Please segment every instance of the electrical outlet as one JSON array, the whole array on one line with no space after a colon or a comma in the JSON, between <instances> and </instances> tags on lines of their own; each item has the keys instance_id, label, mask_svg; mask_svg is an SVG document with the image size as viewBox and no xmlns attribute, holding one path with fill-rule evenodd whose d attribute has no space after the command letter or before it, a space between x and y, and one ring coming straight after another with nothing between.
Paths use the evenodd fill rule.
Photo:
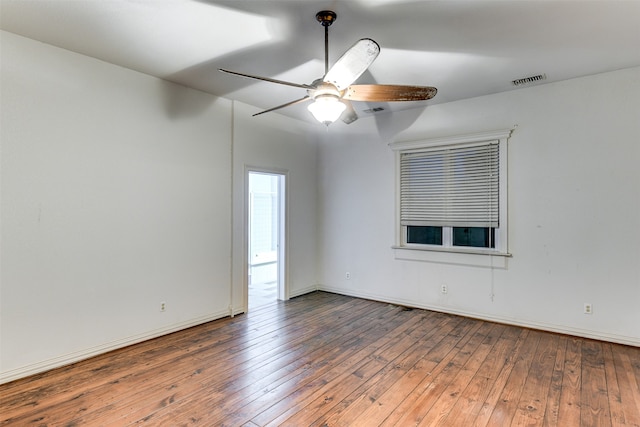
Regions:
<instances>
[{"instance_id":1,"label":"electrical outlet","mask_svg":"<svg viewBox=\"0 0 640 427\"><path fill-rule=\"evenodd\" d=\"M345 274L345 278L346 280L350 280L351 279L351 275L350 272L346 272Z\"/></svg>"},{"instance_id":2,"label":"electrical outlet","mask_svg":"<svg viewBox=\"0 0 640 427\"><path fill-rule=\"evenodd\" d=\"M443 294L447 294L448 292L448 286L446 284L442 284L441 287L441 293Z\"/></svg>"},{"instance_id":3,"label":"electrical outlet","mask_svg":"<svg viewBox=\"0 0 640 427\"><path fill-rule=\"evenodd\" d=\"M165 302L161 302L160 305L160 311L162 312L166 311L166 304Z\"/></svg>"},{"instance_id":4,"label":"electrical outlet","mask_svg":"<svg viewBox=\"0 0 640 427\"><path fill-rule=\"evenodd\" d=\"M593 308L591 304L589 303L585 303L584 306L584 314L592 314L593 312Z\"/></svg>"}]
</instances>

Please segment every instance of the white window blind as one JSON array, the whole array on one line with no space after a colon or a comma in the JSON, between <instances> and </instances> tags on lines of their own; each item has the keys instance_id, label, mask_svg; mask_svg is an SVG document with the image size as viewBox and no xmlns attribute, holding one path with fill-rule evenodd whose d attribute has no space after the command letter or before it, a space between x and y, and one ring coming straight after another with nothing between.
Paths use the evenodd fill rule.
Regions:
<instances>
[{"instance_id":1,"label":"white window blind","mask_svg":"<svg viewBox=\"0 0 640 427\"><path fill-rule=\"evenodd\" d=\"M494 227L499 227L499 145L498 140L486 143L467 146L452 146L422 151L402 152L400 158L400 213L401 225L406 226Z\"/></svg>"}]
</instances>

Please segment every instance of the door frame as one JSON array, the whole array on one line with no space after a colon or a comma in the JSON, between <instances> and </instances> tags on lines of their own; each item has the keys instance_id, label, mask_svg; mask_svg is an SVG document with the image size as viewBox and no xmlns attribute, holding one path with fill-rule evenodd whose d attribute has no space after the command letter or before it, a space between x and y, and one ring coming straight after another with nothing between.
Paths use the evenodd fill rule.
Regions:
<instances>
[{"instance_id":1,"label":"door frame","mask_svg":"<svg viewBox=\"0 0 640 427\"><path fill-rule=\"evenodd\" d=\"M250 236L249 231L250 223L249 200L250 195L249 180L252 173L272 175L278 176L278 197L279 201L278 218L278 272L277 299L285 301L289 299L289 258L288 254L289 240L289 193L288 188L289 184L289 171L285 169L260 167L256 166L245 165L244 178L244 248L243 253L244 301L245 313L249 310L249 259Z\"/></svg>"}]
</instances>

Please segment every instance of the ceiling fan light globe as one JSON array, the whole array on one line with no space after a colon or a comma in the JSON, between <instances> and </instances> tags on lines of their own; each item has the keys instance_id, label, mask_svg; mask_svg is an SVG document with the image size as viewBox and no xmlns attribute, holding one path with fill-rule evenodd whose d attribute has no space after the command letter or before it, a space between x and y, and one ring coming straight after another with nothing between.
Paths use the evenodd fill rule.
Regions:
<instances>
[{"instance_id":1,"label":"ceiling fan light globe","mask_svg":"<svg viewBox=\"0 0 640 427\"><path fill-rule=\"evenodd\" d=\"M326 94L328 95L320 95L315 97L315 102L309 105L308 109L318 121L326 125L328 125L334 122L339 118L346 108L345 104L341 102L337 96Z\"/></svg>"}]
</instances>

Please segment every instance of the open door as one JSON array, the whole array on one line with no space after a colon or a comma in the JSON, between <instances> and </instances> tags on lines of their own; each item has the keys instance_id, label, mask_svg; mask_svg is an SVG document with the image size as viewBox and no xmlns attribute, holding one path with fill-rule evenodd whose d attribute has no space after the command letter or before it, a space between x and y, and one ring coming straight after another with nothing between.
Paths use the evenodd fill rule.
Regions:
<instances>
[{"instance_id":1,"label":"open door","mask_svg":"<svg viewBox=\"0 0 640 427\"><path fill-rule=\"evenodd\" d=\"M262 170L249 170L247 175L248 187L247 195L248 217L247 225L248 251L247 257L248 287L248 310L264 305L287 299L285 287L285 217L286 211L285 206L286 174Z\"/></svg>"}]
</instances>

